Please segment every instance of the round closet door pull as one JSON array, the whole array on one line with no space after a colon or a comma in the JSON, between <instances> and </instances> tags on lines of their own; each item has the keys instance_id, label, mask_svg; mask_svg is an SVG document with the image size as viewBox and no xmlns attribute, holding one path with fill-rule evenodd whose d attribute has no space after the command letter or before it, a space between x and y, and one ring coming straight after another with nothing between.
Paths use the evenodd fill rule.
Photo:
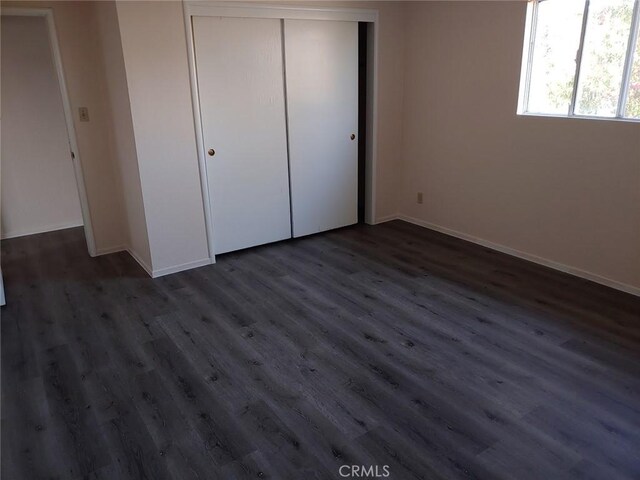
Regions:
<instances>
[{"instance_id":1,"label":"round closet door pull","mask_svg":"<svg viewBox=\"0 0 640 480\"><path fill-rule=\"evenodd\" d=\"M352 133L350 136L351 141L352 140L355 140L356 136L356 135Z\"/></svg>"},{"instance_id":2,"label":"round closet door pull","mask_svg":"<svg viewBox=\"0 0 640 480\"><path fill-rule=\"evenodd\" d=\"M207 152L209 156L214 156L215 154L215 150L211 148Z\"/></svg>"}]
</instances>

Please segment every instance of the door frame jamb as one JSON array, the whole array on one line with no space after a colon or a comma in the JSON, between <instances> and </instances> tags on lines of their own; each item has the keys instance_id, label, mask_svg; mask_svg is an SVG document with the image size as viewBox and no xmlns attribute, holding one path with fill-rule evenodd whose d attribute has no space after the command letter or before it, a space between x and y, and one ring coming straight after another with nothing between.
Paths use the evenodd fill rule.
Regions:
<instances>
[{"instance_id":1,"label":"door frame jamb","mask_svg":"<svg viewBox=\"0 0 640 480\"><path fill-rule=\"evenodd\" d=\"M97 254L89 206L80 154L78 147L70 100L67 88L55 24L54 15L52 8L2 7L0 11L1 16L27 16L44 17L46 21L51 53L62 102L70 149L83 220L84 231L89 255L94 258Z\"/></svg>"}]
</instances>

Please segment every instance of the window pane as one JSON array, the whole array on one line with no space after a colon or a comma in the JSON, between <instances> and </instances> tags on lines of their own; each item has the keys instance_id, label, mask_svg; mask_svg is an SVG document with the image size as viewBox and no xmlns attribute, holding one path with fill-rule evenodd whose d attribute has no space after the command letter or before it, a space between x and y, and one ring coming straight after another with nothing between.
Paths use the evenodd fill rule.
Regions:
<instances>
[{"instance_id":1,"label":"window pane","mask_svg":"<svg viewBox=\"0 0 640 480\"><path fill-rule=\"evenodd\" d=\"M587 25L578 90L577 101L575 112L583 115L606 116L616 116L633 12L633 0L591 0Z\"/></svg>"},{"instance_id":2,"label":"window pane","mask_svg":"<svg viewBox=\"0 0 640 480\"><path fill-rule=\"evenodd\" d=\"M580 39L585 0L546 0L538 4L537 24L535 33L528 105L527 111L533 113L568 114L573 90L576 65L575 61Z\"/></svg>"},{"instance_id":3,"label":"window pane","mask_svg":"<svg viewBox=\"0 0 640 480\"><path fill-rule=\"evenodd\" d=\"M634 61L630 78L628 94L626 107L625 116L629 118L640 118L640 33L636 43L634 58Z\"/></svg>"}]
</instances>

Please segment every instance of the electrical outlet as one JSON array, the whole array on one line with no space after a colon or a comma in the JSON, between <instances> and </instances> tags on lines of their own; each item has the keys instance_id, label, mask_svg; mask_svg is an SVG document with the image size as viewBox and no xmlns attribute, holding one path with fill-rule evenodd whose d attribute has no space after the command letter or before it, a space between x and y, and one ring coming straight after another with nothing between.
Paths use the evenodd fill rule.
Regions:
<instances>
[{"instance_id":1,"label":"electrical outlet","mask_svg":"<svg viewBox=\"0 0 640 480\"><path fill-rule=\"evenodd\" d=\"M423 204L423 194L422 192L418 192L417 195L417 203L419 204Z\"/></svg>"},{"instance_id":2,"label":"electrical outlet","mask_svg":"<svg viewBox=\"0 0 640 480\"><path fill-rule=\"evenodd\" d=\"M79 110L79 115L80 121L85 122L89 122L89 115L88 108L86 107L80 107Z\"/></svg>"}]
</instances>

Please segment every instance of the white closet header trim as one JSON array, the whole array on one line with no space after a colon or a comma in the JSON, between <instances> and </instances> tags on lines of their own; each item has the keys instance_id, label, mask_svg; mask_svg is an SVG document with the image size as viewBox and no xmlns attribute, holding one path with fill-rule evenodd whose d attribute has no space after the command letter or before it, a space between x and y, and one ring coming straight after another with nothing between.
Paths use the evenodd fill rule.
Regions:
<instances>
[{"instance_id":1,"label":"white closet header trim","mask_svg":"<svg viewBox=\"0 0 640 480\"><path fill-rule=\"evenodd\" d=\"M378 11L362 9L313 7L273 5L262 5L254 3L228 2L213 2L193 0L184 2L186 13L192 16L254 17L263 18L292 19L325 20L367 22L378 22Z\"/></svg>"}]
</instances>

